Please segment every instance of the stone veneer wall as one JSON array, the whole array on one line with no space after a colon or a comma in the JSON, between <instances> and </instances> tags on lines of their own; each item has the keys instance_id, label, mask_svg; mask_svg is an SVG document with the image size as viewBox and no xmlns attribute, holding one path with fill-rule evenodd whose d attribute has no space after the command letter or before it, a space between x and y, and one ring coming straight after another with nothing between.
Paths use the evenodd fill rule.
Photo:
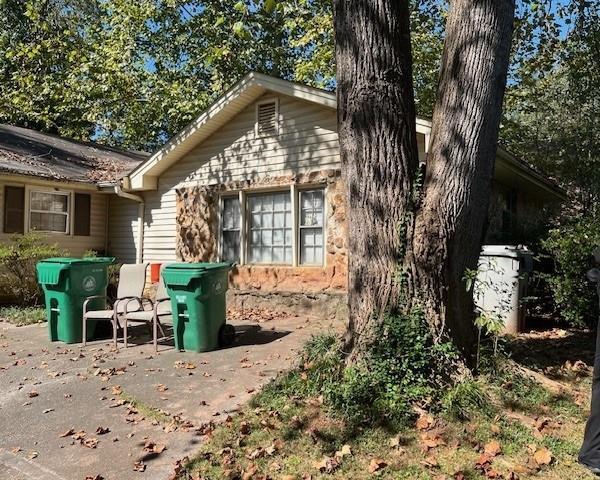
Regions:
<instances>
[{"instance_id":1,"label":"stone veneer wall","mask_svg":"<svg viewBox=\"0 0 600 480\"><path fill-rule=\"evenodd\" d=\"M226 192L243 190L249 193L258 188L297 185L326 185L325 265L321 267L303 267L256 265L240 265L233 270L230 279L233 294L240 297L233 302L248 305L253 302L261 303L268 299L272 304L275 293L287 303L306 307L310 305L325 304L329 297L333 303L325 308L336 312L344 308L347 285L347 230L344 186L338 170L327 170L272 178L266 176L256 180L204 187L186 187L177 190L177 227L176 250L178 259L185 261L217 261L218 235L219 195ZM295 300L289 294L300 295Z\"/></svg>"}]
</instances>

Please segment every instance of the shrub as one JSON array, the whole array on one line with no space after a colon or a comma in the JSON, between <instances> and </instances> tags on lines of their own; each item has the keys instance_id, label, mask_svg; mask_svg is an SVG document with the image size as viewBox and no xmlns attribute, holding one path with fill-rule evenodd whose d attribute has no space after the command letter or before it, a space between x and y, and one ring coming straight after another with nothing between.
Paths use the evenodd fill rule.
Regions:
<instances>
[{"instance_id":1,"label":"shrub","mask_svg":"<svg viewBox=\"0 0 600 480\"><path fill-rule=\"evenodd\" d=\"M364 355L359 362L344 369L342 380L328 394L332 404L349 419L356 422L375 421L380 420L398 425L403 424L413 416L413 405L418 404L423 407L436 406L451 383L451 374L458 356L453 346L448 343L435 343L421 311L416 308L408 314L389 315L380 323L374 329Z\"/></svg>"},{"instance_id":2,"label":"shrub","mask_svg":"<svg viewBox=\"0 0 600 480\"><path fill-rule=\"evenodd\" d=\"M556 265L554 273L545 276L552 291L554 300L563 318L572 325L577 326L592 325L598 317L598 299L595 292L594 286L590 284L586 278L586 272L593 266L592 255L594 250L600 246L600 218L594 217L581 217L550 231L548 236L542 243L543 248L554 258Z\"/></svg>"},{"instance_id":3,"label":"shrub","mask_svg":"<svg viewBox=\"0 0 600 480\"><path fill-rule=\"evenodd\" d=\"M352 424L379 423L401 426L413 417L416 403L423 407L440 406L444 393L451 384L451 375L458 356L453 346L447 343L435 343L420 311L415 309L409 314L389 315L375 327L360 359L346 367L340 341L331 335L323 335L312 338L306 345L301 356L301 367L285 376L264 394L273 395L273 388L291 396L322 396L325 403L333 412L339 414Z\"/></svg>"},{"instance_id":4,"label":"shrub","mask_svg":"<svg viewBox=\"0 0 600 480\"><path fill-rule=\"evenodd\" d=\"M0 280L5 291L22 305L38 305L43 297L42 292L37 282L35 266L38 261L45 258L58 256L64 253L55 244L51 245L45 242L44 237L36 233L29 233L24 235L15 235L9 244L0 245Z\"/></svg>"}]
</instances>

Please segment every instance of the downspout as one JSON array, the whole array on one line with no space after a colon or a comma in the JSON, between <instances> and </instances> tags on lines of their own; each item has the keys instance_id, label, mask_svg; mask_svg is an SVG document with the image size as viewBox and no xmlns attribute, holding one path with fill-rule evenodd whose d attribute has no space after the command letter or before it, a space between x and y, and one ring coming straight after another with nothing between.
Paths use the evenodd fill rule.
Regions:
<instances>
[{"instance_id":1,"label":"downspout","mask_svg":"<svg viewBox=\"0 0 600 480\"><path fill-rule=\"evenodd\" d=\"M138 202L138 248L136 252L136 263L143 263L143 252L144 230L145 202L141 196L125 192L122 189L120 182L115 185L115 192L118 197L124 198Z\"/></svg>"}]
</instances>

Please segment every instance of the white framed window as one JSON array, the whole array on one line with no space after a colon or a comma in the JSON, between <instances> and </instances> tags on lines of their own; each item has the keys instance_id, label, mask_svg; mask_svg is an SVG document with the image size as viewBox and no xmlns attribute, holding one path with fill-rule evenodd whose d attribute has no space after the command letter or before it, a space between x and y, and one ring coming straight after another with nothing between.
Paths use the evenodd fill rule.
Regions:
<instances>
[{"instance_id":1,"label":"white framed window","mask_svg":"<svg viewBox=\"0 0 600 480\"><path fill-rule=\"evenodd\" d=\"M241 227L241 221L240 202L238 196L234 197L222 197L221 210L221 260L239 263L240 259Z\"/></svg>"},{"instance_id":2,"label":"white framed window","mask_svg":"<svg viewBox=\"0 0 600 480\"><path fill-rule=\"evenodd\" d=\"M293 264L292 252L293 232L292 203L290 191L270 193L249 194L247 198L248 212L248 237L247 256L249 263L262 264Z\"/></svg>"},{"instance_id":3,"label":"white framed window","mask_svg":"<svg viewBox=\"0 0 600 480\"><path fill-rule=\"evenodd\" d=\"M67 192L60 192L37 190L31 190L29 200L29 229L42 232L51 232L68 234L70 225L70 194Z\"/></svg>"},{"instance_id":4,"label":"white framed window","mask_svg":"<svg viewBox=\"0 0 600 480\"><path fill-rule=\"evenodd\" d=\"M284 190L274 191L238 191L236 196L222 195L220 201L219 241L220 260L245 264L305 266L323 266L325 262L326 210L325 197L325 188L321 186L304 186L298 190L294 185Z\"/></svg>"},{"instance_id":5,"label":"white framed window","mask_svg":"<svg viewBox=\"0 0 600 480\"><path fill-rule=\"evenodd\" d=\"M299 232L299 265L323 265L324 237L324 189L316 189L314 190L299 190L299 220L298 224Z\"/></svg>"},{"instance_id":6,"label":"white framed window","mask_svg":"<svg viewBox=\"0 0 600 480\"><path fill-rule=\"evenodd\" d=\"M279 103L277 98L268 100L257 102L256 107L256 117L255 136L258 138L273 136L277 135L279 131Z\"/></svg>"}]
</instances>

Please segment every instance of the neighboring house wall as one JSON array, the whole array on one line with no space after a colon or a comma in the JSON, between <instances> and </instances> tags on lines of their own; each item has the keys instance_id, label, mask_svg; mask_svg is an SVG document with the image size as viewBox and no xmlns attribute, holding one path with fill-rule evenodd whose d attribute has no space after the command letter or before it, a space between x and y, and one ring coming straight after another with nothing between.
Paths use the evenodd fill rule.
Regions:
<instances>
[{"instance_id":1,"label":"neighboring house wall","mask_svg":"<svg viewBox=\"0 0 600 480\"><path fill-rule=\"evenodd\" d=\"M5 201L4 194L6 185L21 187L25 189L24 227L25 233L29 228L29 202L31 190L47 192L64 192L68 194L69 202L69 233L50 233L42 232L49 243L56 243L69 254L75 256L82 255L86 250L104 251L106 244L106 220L108 196L98 193L94 189L86 188L85 185L46 181L22 176L0 176L0 242L5 243L10 241L14 233L4 233L4 223ZM90 194L90 236L73 235L75 225L74 210L74 193Z\"/></svg>"},{"instance_id":2,"label":"neighboring house wall","mask_svg":"<svg viewBox=\"0 0 600 480\"><path fill-rule=\"evenodd\" d=\"M111 195L109 199L109 223L108 221L109 240L107 244L107 254L116 257L118 263L136 263L137 249L139 245L138 226L138 203L132 200L127 199Z\"/></svg>"},{"instance_id":3,"label":"neighboring house wall","mask_svg":"<svg viewBox=\"0 0 600 480\"><path fill-rule=\"evenodd\" d=\"M494 181L491 192L487 231L484 244L528 244L538 239L545 231L552 206L522 190L516 189L498 181Z\"/></svg>"}]
</instances>

